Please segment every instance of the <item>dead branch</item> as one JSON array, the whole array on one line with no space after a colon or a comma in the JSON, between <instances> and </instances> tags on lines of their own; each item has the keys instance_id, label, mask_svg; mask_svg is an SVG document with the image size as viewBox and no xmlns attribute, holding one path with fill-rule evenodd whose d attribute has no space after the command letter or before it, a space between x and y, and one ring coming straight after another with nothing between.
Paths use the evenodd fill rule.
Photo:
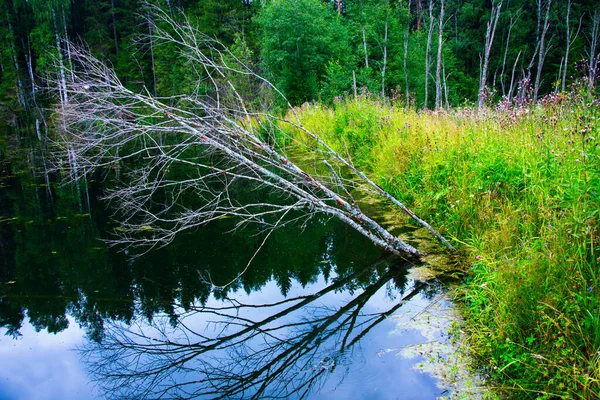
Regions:
<instances>
[{"instance_id":1,"label":"dead branch","mask_svg":"<svg viewBox=\"0 0 600 400\"><path fill-rule=\"evenodd\" d=\"M451 247L445 239L336 152L317 135L304 128L290 105L292 120L277 118L265 112L253 110L235 84L240 76L251 79L281 95L269 82L254 72L219 42L200 33L185 20L179 22L158 8L150 6L154 47L167 43L177 47L195 75L196 87L187 94L160 98L147 92L138 93L124 86L114 72L84 49L73 48L72 56L77 66L69 72L73 79L62 88L66 95L57 110L60 132L58 143L63 155L60 167L71 170L71 177L81 176L81 171L118 168L127 177L106 195L118 207L121 229L117 243L152 247L168 243L180 232L223 218L236 217L239 227L252 222L271 229L311 218L317 213L323 213L344 221L383 249L398 255L421 255L419 251L388 232L359 209L350 192L358 185L370 187L372 191L389 199ZM307 144L286 136L297 151L318 149L330 174L310 175L302 165L291 160L271 134L282 121L301 129L313 143ZM343 177L334 171L342 167L351 172L352 177ZM249 187L256 194L251 201L245 201ZM288 214L295 217L286 220Z\"/></svg>"}]
</instances>

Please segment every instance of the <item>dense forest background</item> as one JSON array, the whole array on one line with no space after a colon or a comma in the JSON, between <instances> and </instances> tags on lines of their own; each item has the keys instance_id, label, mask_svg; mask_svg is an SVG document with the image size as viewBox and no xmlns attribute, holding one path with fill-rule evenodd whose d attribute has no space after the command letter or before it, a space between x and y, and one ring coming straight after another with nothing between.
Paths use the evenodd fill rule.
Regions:
<instances>
[{"instance_id":1,"label":"dense forest background","mask_svg":"<svg viewBox=\"0 0 600 400\"><path fill-rule=\"evenodd\" d=\"M435 108L504 102L534 101L548 94L568 90L576 83L581 87L593 90L598 73L600 46L600 6L596 0L474 0L470 1L450 0L262 0L156 0L155 5L178 18L185 17L202 32L221 41L254 70L268 78L296 105L315 100L331 103L336 97L369 93L421 108ZM114 67L124 83L132 89L147 88L161 97L176 94L195 88L186 72L192 67L166 43L152 40L152 15L141 0L0 0L0 108L5 122L16 125L23 115L43 121L42 105L48 104L46 84L49 75L67 81L73 43L86 46L97 56ZM249 86L247 95L258 98L257 88Z\"/></svg>"}]
</instances>

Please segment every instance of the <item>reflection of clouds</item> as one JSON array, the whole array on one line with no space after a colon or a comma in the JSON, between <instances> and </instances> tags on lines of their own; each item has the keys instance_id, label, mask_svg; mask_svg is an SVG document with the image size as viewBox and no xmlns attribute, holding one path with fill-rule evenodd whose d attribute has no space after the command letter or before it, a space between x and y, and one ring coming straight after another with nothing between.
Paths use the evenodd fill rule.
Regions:
<instances>
[{"instance_id":1,"label":"reflection of clouds","mask_svg":"<svg viewBox=\"0 0 600 400\"><path fill-rule=\"evenodd\" d=\"M283 374L283 378L293 380L296 374L306 370L307 377L323 368L327 378L316 383L309 399L430 399L441 393L432 377L411 369L415 360L407 360L382 350L418 343L424 339L415 331L408 331L401 336L389 335L396 323L387 316L355 344L340 350L341 338L348 328L348 323L340 328L339 333L319 345L310 340L306 345L314 347L314 357L301 355L297 370L288 375ZM0 399L14 400L27 399L90 399L102 396L89 385L77 352L69 350L85 345L84 331L69 317L69 328L56 336L45 331L36 333L27 320L23 325L23 338L15 341L7 337L0 337L0 357L3 369L0 373ZM357 307L365 317L385 312L398 303L403 295L385 283L386 278L381 277L374 290L355 289L353 294L340 287L317 298L304 308L282 316L278 321L265 324L263 328L301 321L309 323L306 330L291 327L280 332L281 337L296 341L294 333L309 334L310 321L326 317L363 294L365 302L358 303ZM228 298L244 304L257 304L276 303L285 299L276 282L271 281L255 292L247 293L242 287L228 294ZM185 319L189 328L208 335L217 334L223 326L216 322L220 319L214 314L198 312ZM304 296L322 291L332 285L333 279L326 281L321 277L304 287L294 280L287 297ZM288 302L267 309L244 307L239 316L255 320L261 320L290 306ZM419 292L395 312L402 314L408 312L412 315L430 303L425 293ZM216 308L230 304L211 295L205 306ZM175 371L170 378L174 382L186 380L186 371ZM215 352L217 357L231 357L225 348ZM337 323L323 328L332 333L339 329ZM150 334L150 326L139 320L144 333ZM341 320L356 308L352 308L340 316ZM225 331L232 334L236 328L230 327ZM349 341L361 332L359 328ZM413 287L414 282L408 282L407 288ZM176 308L175 313L185 312L180 308ZM243 349L254 350L254 345Z\"/></svg>"},{"instance_id":2,"label":"reflection of clouds","mask_svg":"<svg viewBox=\"0 0 600 400\"><path fill-rule=\"evenodd\" d=\"M423 338L414 330L400 339L388 334L396 325L388 318L403 305L426 300L421 293L426 284L413 282L408 292L403 296L398 290L390 295L390 287L385 284L397 275L392 269L370 275L374 270L367 267L350 275L326 282L321 278L306 286L295 283L288 290L289 297L283 296L275 281L263 286L261 291L248 294L242 288L230 293L227 299L221 300L211 296L204 306L192 306L187 311L175 306L176 317L157 314L151 322L138 319L131 327L117 323L107 326L103 343L87 342L81 351L92 377L110 397L240 398L321 398L336 399L359 398L377 399L382 398L433 398L440 394L432 377L412 370L410 361L380 353L382 349L417 343ZM373 281L367 286L348 291L357 279L367 276Z\"/></svg>"},{"instance_id":3,"label":"reflection of clouds","mask_svg":"<svg viewBox=\"0 0 600 400\"><path fill-rule=\"evenodd\" d=\"M16 340L4 335L4 331L0 329L0 357L2 366L0 370L0 398L4 400L33 400L38 399L49 400L78 399L82 400L96 398L94 389L89 384L85 371L79 360L79 355L71 350L83 343L85 333L69 316L69 328L58 334L50 334L46 331L36 332L27 319L21 330L23 336Z\"/></svg>"},{"instance_id":4,"label":"reflection of clouds","mask_svg":"<svg viewBox=\"0 0 600 400\"><path fill-rule=\"evenodd\" d=\"M362 362L353 359L347 375L343 377L346 371L336 370L331 378L314 398L331 400L356 399L382 400L395 399L415 400L420 399L434 399L443 392L436 387L436 380L428 374L424 374L412 368L414 361L395 356L395 352L381 354L381 349L396 348L422 341L422 336L415 331L408 331L401 337L388 334L395 326L394 322L389 319L380 324L366 337L360 342ZM361 366L354 365L355 362Z\"/></svg>"}]
</instances>

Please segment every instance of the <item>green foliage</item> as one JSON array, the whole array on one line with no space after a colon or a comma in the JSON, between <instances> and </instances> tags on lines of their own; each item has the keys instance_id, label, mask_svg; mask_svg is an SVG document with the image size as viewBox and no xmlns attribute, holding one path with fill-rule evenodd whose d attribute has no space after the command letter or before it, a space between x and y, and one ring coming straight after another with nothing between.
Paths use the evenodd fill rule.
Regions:
<instances>
[{"instance_id":1,"label":"green foliage","mask_svg":"<svg viewBox=\"0 0 600 400\"><path fill-rule=\"evenodd\" d=\"M346 29L339 17L318 0L275 0L266 4L256 19L261 29L261 58L269 76L273 82L286 96L292 104L299 104L317 98L319 91L319 83L326 75L326 68L329 62L338 62L342 65L346 64L350 52L348 42Z\"/></svg>"},{"instance_id":2,"label":"green foliage","mask_svg":"<svg viewBox=\"0 0 600 400\"><path fill-rule=\"evenodd\" d=\"M386 107L370 99L335 103L334 109L304 107L300 116L306 126L316 132L343 154L348 153L356 165L369 173L384 188L406 202L416 213L455 240L469 262L467 279L458 291L467 321L466 336L481 368L498 388L512 388L506 395L512 398L573 398L594 399L600 397L600 298L597 291L600 286L600 229L598 216L600 207L600 149L596 139L600 131L600 113L596 107L589 107L590 99L576 94L569 98L559 97L545 101L543 106L476 113L468 109L444 113L432 113Z\"/></svg>"}]
</instances>

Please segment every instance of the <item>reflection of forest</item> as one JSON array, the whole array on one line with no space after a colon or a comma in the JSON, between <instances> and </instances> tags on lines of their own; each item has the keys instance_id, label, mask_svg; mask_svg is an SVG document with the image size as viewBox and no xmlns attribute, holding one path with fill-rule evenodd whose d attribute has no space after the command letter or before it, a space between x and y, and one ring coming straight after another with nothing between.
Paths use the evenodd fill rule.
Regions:
<instances>
[{"instance_id":1,"label":"reflection of forest","mask_svg":"<svg viewBox=\"0 0 600 400\"><path fill-rule=\"evenodd\" d=\"M175 304L185 308L206 302L215 285L227 283L237 276L262 242L261 229L249 227L233 234L229 233L235 222L227 219L195 232L184 233L168 246L141 257L132 259L117 249L107 247L99 238L108 237L112 228L108 213L94 197L97 187L90 187L92 215L87 214L86 206L73 187L45 186L46 178L33 173L29 161L37 156L33 151L28 155L7 150L3 155L0 200L3 220L11 219L0 224L2 268L0 272L0 324L11 334L18 334L26 314L34 328L58 332L66 328L68 323L66 315L70 314L96 338L101 338L104 320L130 321L137 315L149 317L161 311L175 317ZM316 219L301 227L290 226L275 232L258 254L251 267L241 278L225 290L213 293L218 298L225 298L230 291L242 288L247 292L259 290L265 283L274 280L285 295L294 280L305 286L322 275L327 279L331 276L345 277L354 274L354 265L363 266L380 256L379 251L352 231L330 221ZM377 281L385 269L384 265L345 283L345 289L359 289ZM397 285L403 288L403 280Z\"/></svg>"},{"instance_id":2,"label":"reflection of forest","mask_svg":"<svg viewBox=\"0 0 600 400\"><path fill-rule=\"evenodd\" d=\"M104 203L95 200L101 190L98 182L91 182L88 197L82 188L48 185L49 179L30 168L39 156L33 149L25 157L22 150L10 149L0 154L0 325L9 335L18 336L26 317L34 328L56 333L66 329L69 315L86 330L90 339L83 350L92 377L112 396L187 398L206 395L216 398L300 397L322 384L328 374L350 362L360 340L406 301L420 292L433 293L436 288L419 283L407 290L406 270L409 262L383 256L379 250L352 229L334 221L314 218L301 226L290 225L273 233L252 262L252 267L235 280L263 242L265 233L256 225L231 233L236 221L224 219L196 231L182 233L169 245L138 257L108 246L100 238L109 238L114 227ZM388 309L374 311L366 305L375 294L386 289L391 296L404 296L388 304ZM268 282L275 282L281 295L275 300L254 301ZM341 292L345 296L343 301L331 302ZM225 288L218 287L229 282L234 282Z\"/></svg>"},{"instance_id":3,"label":"reflection of forest","mask_svg":"<svg viewBox=\"0 0 600 400\"><path fill-rule=\"evenodd\" d=\"M330 284L314 292L267 303L239 301L235 298L213 301L201 306L191 306L186 309L177 308L176 315L155 316L151 322L140 319L131 324L115 323L107 324L102 341L89 341L82 350L91 376L111 398L302 398L319 387L336 368L345 368L357 357L356 346L362 338L410 299L428 287L419 282L401 299L396 299L387 309L375 311L367 306L370 299L387 284L404 288L405 265L391 265L383 259L375 263L354 269L351 273L331 280ZM331 295L357 284L357 290L342 301L332 302Z\"/></svg>"}]
</instances>

